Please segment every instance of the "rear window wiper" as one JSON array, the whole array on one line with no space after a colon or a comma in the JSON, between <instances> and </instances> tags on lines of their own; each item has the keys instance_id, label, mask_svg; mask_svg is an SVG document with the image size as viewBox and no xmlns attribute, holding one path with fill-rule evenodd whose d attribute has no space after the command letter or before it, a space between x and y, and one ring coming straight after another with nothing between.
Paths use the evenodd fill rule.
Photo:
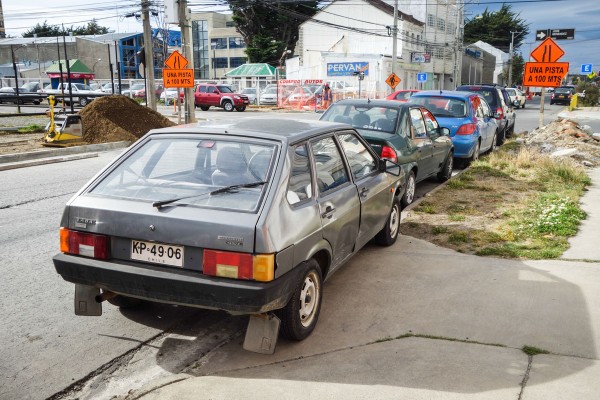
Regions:
<instances>
[{"instance_id":1,"label":"rear window wiper","mask_svg":"<svg viewBox=\"0 0 600 400\"><path fill-rule=\"evenodd\" d=\"M267 183L266 181L257 181L248 183L238 184L222 187L209 192L205 192L198 194L180 197L167 200L153 202L152 206L159 209L166 205L182 200L190 198L206 196L235 191L236 189L243 188L248 188L263 185Z\"/></svg>"}]
</instances>

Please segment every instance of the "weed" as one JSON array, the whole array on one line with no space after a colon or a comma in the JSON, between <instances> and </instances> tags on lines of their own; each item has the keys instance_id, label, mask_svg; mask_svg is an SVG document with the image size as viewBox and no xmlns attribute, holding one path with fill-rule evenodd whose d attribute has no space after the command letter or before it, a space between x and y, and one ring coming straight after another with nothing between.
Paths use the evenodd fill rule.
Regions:
<instances>
[{"instance_id":1,"label":"weed","mask_svg":"<svg viewBox=\"0 0 600 400\"><path fill-rule=\"evenodd\" d=\"M434 205L428 202L424 201L416 208L416 211L422 212L428 214L434 214L437 212Z\"/></svg>"},{"instance_id":2,"label":"weed","mask_svg":"<svg viewBox=\"0 0 600 400\"><path fill-rule=\"evenodd\" d=\"M32 125L27 125L29 126L19 128L18 131L20 133L31 133L44 132L45 129L46 128L36 124L30 124Z\"/></svg>"},{"instance_id":3,"label":"weed","mask_svg":"<svg viewBox=\"0 0 600 400\"><path fill-rule=\"evenodd\" d=\"M469 236L467 232L455 232L451 234L450 234L447 240L451 243L457 244L462 243L467 243L469 240Z\"/></svg>"},{"instance_id":4,"label":"weed","mask_svg":"<svg viewBox=\"0 0 600 400\"><path fill-rule=\"evenodd\" d=\"M444 226L434 226L432 229L432 234L436 235L448 233L449 230L448 227Z\"/></svg>"},{"instance_id":5,"label":"weed","mask_svg":"<svg viewBox=\"0 0 600 400\"><path fill-rule=\"evenodd\" d=\"M450 214L448 217L450 221L457 222L461 222L466 220L464 219L466 219L464 215L456 214Z\"/></svg>"},{"instance_id":6,"label":"weed","mask_svg":"<svg viewBox=\"0 0 600 400\"><path fill-rule=\"evenodd\" d=\"M532 346L531 346L526 345L522 347L522 351L528 355L533 356L541 354L550 354L550 352L546 350L545 350Z\"/></svg>"}]
</instances>

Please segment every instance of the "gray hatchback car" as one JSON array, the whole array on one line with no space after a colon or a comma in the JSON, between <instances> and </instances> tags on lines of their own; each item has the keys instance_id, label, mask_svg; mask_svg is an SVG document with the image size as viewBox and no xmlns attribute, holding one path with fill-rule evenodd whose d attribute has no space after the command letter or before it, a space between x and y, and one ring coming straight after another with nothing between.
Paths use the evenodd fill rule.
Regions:
<instances>
[{"instance_id":1,"label":"gray hatchback car","mask_svg":"<svg viewBox=\"0 0 600 400\"><path fill-rule=\"evenodd\" d=\"M53 258L56 270L65 280L75 284L75 312L79 315L100 315L102 300L124 307L145 300L226 311L233 314L267 314L270 319L275 314L281 322L281 334L300 341L310 334L316 325L321 305L323 282L371 239L383 245L392 245L398 236L404 175L398 165L379 158L357 132L344 124L283 119L241 118L231 122L193 127L177 127L151 131L84 186L67 204L61 221L60 236L61 252Z\"/></svg>"}]
</instances>

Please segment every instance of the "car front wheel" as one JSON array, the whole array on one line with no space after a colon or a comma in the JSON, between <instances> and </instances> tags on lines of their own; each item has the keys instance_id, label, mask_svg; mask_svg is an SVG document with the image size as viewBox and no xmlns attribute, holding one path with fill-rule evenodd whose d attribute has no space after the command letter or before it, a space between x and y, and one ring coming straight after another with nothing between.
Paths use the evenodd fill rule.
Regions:
<instances>
[{"instance_id":1,"label":"car front wheel","mask_svg":"<svg viewBox=\"0 0 600 400\"><path fill-rule=\"evenodd\" d=\"M225 101L223 104L223 108L228 112L232 112L234 108L233 104L229 101Z\"/></svg>"},{"instance_id":2,"label":"car front wheel","mask_svg":"<svg viewBox=\"0 0 600 400\"><path fill-rule=\"evenodd\" d=\"M401 209L400 202L398 197L394 196L394 198L391 210L385 225L375 238L375 242L380 245L385 246L389 246L395 243L397 239L399 233L399 229L401 217Z\"/></svg>"},{"instance_id":3,"label":"car front wheel","mask_svg":"<svg viewBox=\"0 0 600 400\"><path fill-rule=\"evenodd\" d=\"M80 98L79 101L80 106L85 107L89 102L90 101L86 98Z\"/></svg>"},{"instance_id":4,"label":"car front wheel","mask_svg":"<svg viewBox=\"0 0 600 400\"><path fill-rule=\"evenodd\" d=\"M246 107L247 106L242 106L240 107L236 107L236 111L241 112L245 111Z\"/></svg>"},{"instance_id":5,"label":"car front wheel","mask_svg":"<svg viewBox=\"0 0 600 400\"><path fill-rule=\"evenodd\" d=\"M208 111L210 107L211 106L200 106L200 109L203 111Z\"/></svg>"},{"instance_id":6,"label":"car front wheel","mask_svg":"<svg viewBox=\"0 0 600 400\"><path fill-rule=\"evenodd\" d=\"M402 207L404 208L411 204L414 200L415 191L416 187L416 181L414 172L411 170L407 177L406 188L405 192L401 200Z\"/></svg>"},{"instance_id":7,"label":"car front wheel","mask_svg":"<svg viewBox=\"0 0 600 400\"><path fill-rule=\"evenodd\" d=\"M276 311L277 316L281 319L281 332L282 336L292 340L300 341L309 336L316 326L320 311L322 300L322 276L320 268L317 262L313 259L304 262L307 264L306 271L294 290L292 297L286 306L282 309Z\"/></svg>"}]
</instances>

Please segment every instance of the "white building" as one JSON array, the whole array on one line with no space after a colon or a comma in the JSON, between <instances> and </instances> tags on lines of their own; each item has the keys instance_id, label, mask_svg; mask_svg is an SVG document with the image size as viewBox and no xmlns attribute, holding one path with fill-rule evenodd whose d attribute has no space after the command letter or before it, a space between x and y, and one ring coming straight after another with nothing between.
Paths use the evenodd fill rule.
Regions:
<instances>
[{"instance_id":1,"label":"white building","mask_svg":"<svg viewBox=\"0 0 600 400\"><path fill-rule=\"evenodd\" d=\"M342 81L353 87L359 86L358 78L353 72L362 70L366 75L361 83L363 93L370 97L381 97L392 90L385 82L392 71L393 41L391 29L393 25L393 6L379 0L357 0L350 3L343 1L334 1L320 11L310 20L300 25L299 38L295 51L299 59L286 61L286 74L289 79L323 79L327 81ZM399 10L398 19L397 62L393 72L402 80L396 89L418 88L417 73L422 70L422 64L411 62L411 53L423 53L425 48L422 43L424 23Z\"/></svg>"},{"instance_id":2,"label":"white building","mask_svg":"<svg viewBox=\"0 0 600 400\"><path fill-rule=\"evenodd\" d=\"M290 60L286 64L287 77L293 79L324 79L329 81L342 80L349 82L353 86L357 86L357 78L347 71L363 68L368 71L362 84L369 96L381 97L392 89L384 82L393 70L391 64L393 44L390 27L394 24L392 2L377 0L358 0L352 2L334 1L315 15L312 19L301 25L296 50L297 60ZM414 0L404 1L399 6L398 17L397 63L393 71L401 80L396 89L412 89L453 88L460 74L463 17L462 8L458 0ZM424 84L417 81L417 73L427 72L427 80Z\"/></svg>"},{"instance_id":3,"label":"white building","mask_svg":"<svg viewBox=\"0 0 600 400\"><path fill-rule=\"evenodd\" d=\"M498 49L487 43L482 41L475 42L473 45L495 56L495 66L493 76L493 83L505 85L504 73L507 69L509 64L509 54Z\"/></svg>"}]
</instances>

